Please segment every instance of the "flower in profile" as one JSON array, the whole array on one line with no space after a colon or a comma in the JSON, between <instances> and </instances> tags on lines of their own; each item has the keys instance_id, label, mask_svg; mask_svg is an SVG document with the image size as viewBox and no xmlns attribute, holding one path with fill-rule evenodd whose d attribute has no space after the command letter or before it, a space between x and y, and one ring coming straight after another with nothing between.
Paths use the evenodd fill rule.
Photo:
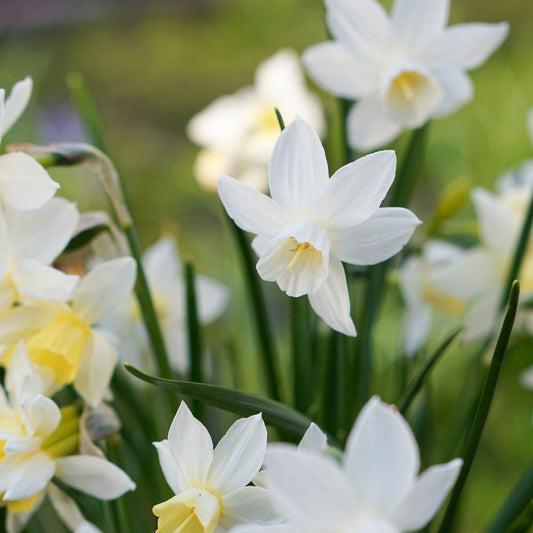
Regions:
<instances>
[{"instance_id":1,"label":"flower in profile","mask_svg":"<svg viewBox=\"0 0 533 533\"><path fill-rule=\"evenodd\" d=\"M117 359L116 347L108 340L105 330L93 327L130 295L136 276L136 264L132 258L127 257L105 262L94 268L68 291L61 287L54 294L50 290L44 299L40 294L26 292L26 298L34 297L30 301L7 312L0 322L0 338L4 348L3 365L9 365L15 342L23 339L30 359L36 370L50 377L57 387L72 383L77 391L87 403L94 406L98 404L107 390Z\"/></svg>"},{"instance_id":2,"label":"flower in profile","mask_svg":"<svg viewBox=\"0 0 533 533\"><path fill-rule=\"evenodd\" d=\"M469 342L481 339L488 335L495 325L504 286L523 222L531 188L520 193L513 189L499 196L481 188L475 188L471 194L479 224L481 241L480 245L463 251L449 264L438 269L431 275L432 283L440 292L450 297L461 300L466 304L464 340ZM521 301L529 299L533 294L533 240L529 240L519 277L521 289Z\"/></svg>"},{"instance_id":3,"label":"flower in profile","mask_svg":"<svg viewBox=\"0 0 533 533\"><path fill-rule=\"evenodd\" d=\"M275 509L287 521L268 527L242 526L233 529L234 533L344 533L364 532L399 533L418 530L426 526L438 510L455 482L462 464L460 459L431 467L418 476L420 465L419 450L411 429L397 410L374 397L365 406L359 415L349 436L342 464L327 456L314 451L298 450L293 445L273 444L267 456L266 485Z\"/></svg>"},{"instance_id":4,"label":"flower in profile","mask_svg":"<svg viewBox=\"0 0 533 533\"><path fill-rule=\"evenodd\" d=\"M276 281L282 291L293 297L307 295L314 310L330 327L347 335L355 336L355 328L350 315L350 303L346 278L342 262L360 265L371 265L384 261L400 251L410 238L419 221L411 211L401 208L379 208L394 179L396 160L393 150L371 154L341 168L330 179L324 150L317 135L305 121L297 117L279 136L269 163L269 179L271 198L251 187L226 176L220 176L218 187L220 197L228 214L243 230L256 234L253 246L259 257L257 268L259 274L265 281Z\"/></svg>"},{"instance_id":5,"label":"flower in profile","mask_svg":"<svg viewBox=\"0 0 533 533\"><path fill-rule=\"evenodd\" d=\"M30 99L33 87L33 79L28 76L15 84L12 89L10 95L6 98L4 89L0 89L0 141L18 119L25 109Z\"/></svg>"},{"instance_id":6,"label":"flower in profile","mask_svg":"<svg viewBox=\"0 0 533 533\"><path fill-rule=\"evenodd\" d=\"M161 326L170 362L175 369L182 373L188 370L185 295L185 289L180 260L174 239L168 235L161 238L143 254L143 265ZM150 352L145 328L137 300L133 296L110 317L113 329L118 332L122 340L123 358L143 369L148 367L154 360L146 357ZM195 286L199 319L202 324L207 324L216 319L226 307L229 299L229 291L223 284L211 278L197 274Z\"/></svg>"},{"instance_id":7,"label":"flower in profile","mask_svg":"<svg viewBox=\"0 0 533 533\"><path fill-rule=\"evenodd\" d=\"M164 476L175 495L170 499L153 507L153 512L158 518L158 533L172 533L178 531L182 533L222 533L239 523L263 523L271 521L274 516L266 490L259 487L247 486L263 464L267 443L267 431L260 414L236 421L214 449L208 430L191 413L186 404L182 402L173 420L166 440L155 442Z\"/></svg>"},{"instance_id":8,"label":"flower in profile","mask_svg":"<svg viewBox=\"0 0 533 533\"><path fill-rule=\"evenodd\" d=\"M22 343L15 348L6 378L6 390L0 389L0 503L7 507L6 528L9 533L16 533L23 529L24 525L48 494L54 507L58 506L62 492L52 486L53 477L72 487L102 500L115 499L127 491L135 489L135 485L126 473L103 457L78 454L80 431L79 408L74 406L59 408L53 400L40 394L46 386L34 371ZM80 513L76 513L71 509L69 515L73 520L65 520L69 526L86 524ZM71 500L70 507L75 504Z\"/></svg>"},{"instance_id":9,"label":"flower in profile","mask_svg":"<svg viewBox=\"0 0 533 533\"><path fill-rule=\"evenodd\" d=\"M404 318L403 333L404 339L403 346L404 354L409 357L413 356L423 346L429 334L432 320L433 311L437 309L454 316L460 315L464 309L464 301L441 293L432 282L432 275L435 271L452 262L462 254L462 249L446 242L433 240L426 243L421 255L408 257L401 266L397 274L400 288L406 308Z\"/></svg>"},{"instance_id":10,"label":"flower in profile","mask_svg":"<svg viewBox=\"0 0 533 533\"><path fill-rule=\"evenodd\" d=\"M472 83L466 72L480 66L500 45L508 33L508 23L490 24L475 23L458 25L447 28L450 0L395 0L390 17L376 0L325 0L327 24L334 40L312 46L304 53L303 61L312 78L322 87L336 96L357 101L348 115L346 125L350 144L357 150L370 150L392 141L402 130L420 127L430 118L449 115L472 99L473 91Z\"/></svg>"},{"instance_id":11,"label":"flower in profile","mask_svg":"<svg viewBox=\"0 0 533 533\"><path fill-rule=\"evenodd\" d=\"M187 132L190 139L202 148L195 163L196 176L201 185L210 190L216 190L217 179L221 173L229 173L238 179L263 191L267 189L266 170L269 157L279 133L279 125L273 109L278 108L284 117L291 120L298 114L307 120L321 135L325 129L325 120L319 99L308 91L296 52L289 49L282 49L270 58L259 64L256 71L254 85L242 89L231 95L220 97L193 118L188 125Z\"/></svg>"}]
</instances>

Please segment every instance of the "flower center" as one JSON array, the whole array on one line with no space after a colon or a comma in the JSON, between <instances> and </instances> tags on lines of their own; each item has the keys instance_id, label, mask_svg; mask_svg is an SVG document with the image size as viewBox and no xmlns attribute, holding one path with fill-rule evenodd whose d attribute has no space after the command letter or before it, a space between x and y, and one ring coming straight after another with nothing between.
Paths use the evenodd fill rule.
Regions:
<instances>
[{"instance_id":1,"label":"flower center","mask_svg":"<svg viewBox=\"0 0 533 533\"><path fill-rule=\"evenodd\" d=\"M302 256L309 256L312 254L317 254L321 255L321 252L317 251L309 242L300 243L291 237L293 246L289 250L294 254L286 268L290 273L297 263L301 260Z\"/></svg>"},{"instance_id":2,"label":"flower center","mask_svg":"<svg viewBox=\"0 0 533 533\"><path fill-rule=\"evenodd\" d=\"M79 445L79 426L80 422L79 413L79 409L73 406L61 407L61 419L60 423L54 432L45 439L42 444L42 450L47 453L50 457L55 458L70 455L77 453Z\"/></svg>"},{"instance_id":3,"label":"flower center","mask_svg":"<svg viewBox=\"0 0 533 533\"><path fill-rule=\"evenodd\" d=\"M399 74L392 82L392 89L402 96L404 100L411 101L415 98L417 89L424 81L424 77L416 71L406 71Z\"/></svg>"},{"instance_id":4,"label":"flower center","mask_svg":"<svg viewBox=\"0 0 533 533\"><path fill-rule=\"evenodd\" d=\"M35 364L52 370L54 380L58 383L71 383L77 375L78 365L91 333L91 329L88 324L80 320L72 314L67 313L60 315L28 339L25 346L31 360Z\"/></svg>"}]
</instances>

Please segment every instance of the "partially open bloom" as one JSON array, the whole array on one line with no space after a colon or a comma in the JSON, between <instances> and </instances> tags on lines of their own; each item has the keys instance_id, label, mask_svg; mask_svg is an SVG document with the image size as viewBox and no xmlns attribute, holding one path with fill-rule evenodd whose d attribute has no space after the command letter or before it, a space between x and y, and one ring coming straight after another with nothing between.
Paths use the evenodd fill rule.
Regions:
<instances>
[{"instance_id":1,"label":"partially open bloom","mask_svg":"<svg viewBox=\"0 0 533 533\"><path fill-rule=\"evenodd\" d=\"M23 345L19 344L14 351L6 379L6 394L0 388L0 504L7 507L7 531L15 533L23 528L24 524L39 505L48 492L53 476L72 487L104 500L117 498L125 492L134 489L135 485L126 473L101 456L78 455L79 437L79 408L72 406L60 408L50 399L40 393L44 386L39 376L34 373ZM53 504L59 499L58 489L50 495ZM79 524L85 522L78 511Z\"/></svg>"},{"instance_id":2,"label":"partially open bloom","mask_svg":"<svg viewBox=\"0 0 533 533\"><path fill-rule=\"evenodd\" d=\"M220 97L193 118L188 125L187 132L192 141L202 147L195 164L196 176L201 185L210 190L215 190L218 177L222 173L229 173L238 179L263 191L267 189L266 170L269 157L279 133L279 126L274 110L276 106L287 120L291 120L298 114L307 120L320 133L324 133L325 121L319 99L307 90L296 51L285 48L260 64L256 69L254 85L242 89L231 95Z\"/></svg>"},{"instance_id":3,"label":"partially open bloom","mask_svg":"<svg viewBox=\"0 0 533 533\"><path fill-rule=\"evenodd\" d=\"M313 46L304 53L303 60L312 78L326 90L337 96L358 101L350 111L346 125L351 145L357 150L369 150L383 145L395 138L403 130L419 127L430 118L448 115L472 99L473 91L471 80L465 72L480 66L503 41L508 31L508 24L462 24L446 28L449 11L449 0L395 0L390 18L377 0L325 0L327 24L334 40Z\"/></svg>"},{"instance_id":4,"label":"partially open bloom","mask_svg":"<svg viewBox=\"0 0 533 533\"><path fill-rule=\"evenodd\" d=\"M136 271L134 259L126 257L106 262L94 268L68 291L60 290L43 298L40 294L34 294L31 303L15 307L0 320L0 341L4 347L3 364L9 364L14 344L23 339L31 361L37 371L46 373L58 387L71 383L84 400L92 405L98 405L107 389L117 360L116 349L106 336L105 332L94 327L107 314L129 296L134 284Z\"/></svg>"},{"instance_id":5,"label":"partially open bloom","mask_svg":"<svg viewBox=\"0 0 533 533\"><path fill-rule=\"evenodd\" d=\"M270 521L274 517L266 490L259 487L247 486L263 464L267 442L266 428L260 414L235 422L214 450L210 435L205 427L193 417L186 404L182 402L169 430L168 439L155 443L164 475L175 496L152 509L158 520L157 533L214 533L223 533L236 524L245 523L262 523Z\"/></svg>"},{"instance_id":6,"label":"partially open bloom","mask_svg":"<svg viewBox=\"0 0 533 533\"><path fill-rule=\"evenodd\" d=\"M355 328L350 315L350 303L346 279L342 261L359 265L371 265L384 261L400 251L410 238L419 221L411 211L401 208L378 208L394 180L396 161L395 152L387 151L371 154L341 168L330 179L324 150L317 135L307 123L298 117L280 135L270 159L269 170L270 198L256 190L227 176L220 176L218 188L221 199L227 212L241 228L257 235L252 245L259 256L257 268L259 274L264 280L277 282L282 291L293 297L307 295L314 310L329 326L347 335L355 335Z\"/></svg>"},{"instance_id":7,"label":"partially open bloom","mask_svg":"<svg viewBox=\"0 0 533 533\"><path fill-rule=\"evenodd\" d=\"M188 369L185 294L185 289L181 265L175 241L171 237L167 236L161 238L143 254L143 265L161 325L170 362L179 372L184 372ZM132 296L113 316L111 321L123 341L121 351L125 360L145 370L152 363L145 326L141 319L141 313L136 299ZM215 320L223 311L229 299L229 291L223 284L209 277L196 275L196 293L199 319L203 325Z\"/></svg>"},{"instance_id":8,"label":"partially open bloom","mask_svg":"<svg viewBox=\"0 0 533 533\"><path fill-rule=\"evenodd\" d=\"M314 451L298 450L293 446L282 444L273 445L267 456L266 485L276 510L287 521L268 527L241 526L234 529L234 533L257 533L270 531L277 533L398 533L420 530L432 519L455 482L462 464L460 459L431 467L419 476L420 461L418 448L412 431L397 410L374 397L368 402L359 415L349 436L343 461L341 466L332 458Z\"/></svg>"}]
</instances>

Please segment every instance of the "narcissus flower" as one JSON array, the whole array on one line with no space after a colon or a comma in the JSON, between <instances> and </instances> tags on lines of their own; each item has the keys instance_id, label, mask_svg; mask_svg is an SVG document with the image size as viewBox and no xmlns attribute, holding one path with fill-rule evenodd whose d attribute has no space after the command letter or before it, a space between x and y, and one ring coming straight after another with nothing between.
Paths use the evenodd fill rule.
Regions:
<instances>
[{"instance_id":1,"label":"narcissus flower","mask_svg":"<svg viewBox=\"0 0 533 533\"><path fill-rule=\"evenodd\" d=\"M311 76L321 87L337 96L358 101L350 111L346 125L351 145L357 150L369 150L383 145L395 138L403 130L419 127L430 118L448 115L469 101L473 94L472 82L465 72L478 67L498 48L508 33L508 24L462 24L446 28L449 12L449 0L395 0L390 17L376 0L325 0L327 24L334 40L313 46L304 53L303 60Z\"/></svg>"},{"instance_id":2,"label":"narcissus flower","mask_svg":"<svg viewBox=\"0 0 533 533\"><path fill-rule=\"evenodd\" d=\"M40 504L50 488L53 476L76 489L103 500L115 499L127 491L135 489L135 485L125 472L101 456L78 455L79 437L79 408L72 406L59 408L54 401L40 394L44 385L33 370L23 346L19 344L14 351L6 379L6 394L0 388L0 505L5 505L7 509L6 529L11 533L18 532ZM53 491L50 495L53 505L58 502L58 491ZM85 522L78 513L80 525Z\"/></svg>"},{"instance_id":3,"label":"narcissus flower","mask_svg":"<svg viewBox=\"0 0 533 533\"><path fill-rule=\"evenodd\" d=\"M48 374L58 387L71 383L88 404L97 405L105 394L117 360L116 349L102 330L93 327L116 306L129 296L135 282L136 266L132 258L126 257L102 263L93 269L74 286L69 293L59 289L56 294L46 294L46 299L36 293L31 303L16 307L5 315L0 322L0 338L5 350L3 363L8 364L15 343L23 339L31 361L35 368Z\"/></svg>"},{"instance_id":4,"label":"narcissus flower","mask_svg":"<svg viewBox=\"0 0 533 533\"><path fill-rule=\"evenodd\" d=\"M172 366L181 372L186 372L188 367L185 298L185 289L181 265L175 241L171 237L167 236L161 238L143 254L143 264L163 333L166 346ZM124 360L137 366L142 369L149 369L153 360L147 357L150 353L146 331L136 299L132 296L111 318L111 323L123 341L121 350ZM196 292L199 318L202 324L206 324L217 318L226 307L229 299L229 291L223 284L211 278L201 275L196 275Z\"/></svg>"},{"instance_id":5,"label":"narcissus flower","mask_svg":"<svg viewBox=\"0 0 533 533\"><path fill-rule=\"evenodd\" d=\"M229 173L238 179L263 191L267 190L266 169L269 157L279 133L279 126L274 110L276 106L287 120L292 120L297 114L308 120L321 135L325 130L325 122L320 100L307 89L298 56L294 50L283 49L257 66L253 86L243 88L234 94L220 97L193 118L187 128L188 135L193 142L202 147L195 163L195 173L200 184L210 190L215 190L218 177L222 173Z\"/></svg>"},{"instance_id":6,"label":"narcissus flower","mask_svg":"<svg viewBox=\"0 0 533 533\"><path fill-rule=\"evenodd\" d=\"M342 464L327 456L314 451L298 450L293 446L282 444L272 445L267 457L266 485L276 510L287 521L270 527L238 526L231 533L360 533L398 533L420 530L432 519L455 482L462 464L460 458L445 464L433 466L418 476L420 466L419 451L413 434L407 423L394 407L385 404L376 397L368 402L359 415L349 436Z\"/></svg>"},{"instance_id":7,"label":"narcissus flower","mask_svg":"<svg viewBox=\"0 0 533 533\"><path fill-rule=\"evenodd\" d=\"M243 229L257 235L252 245L259 256L257 268L259 274L265 281L276 281L281 289L292 297L307 295L314 310L330 327L348 335L355 335L355 328L350 315L350 303L346 279L342 262L360 265L372 265L386 260L402 249L420 222L411 211L401 208L378 208L395 178L396 157L393 151L378 152L362 158L339 169L330 179L324 150L317 135L307 123L298 117L280 135L270 159L269 170L270 198L251 187L226 176L220 176L218 187L220 197L228 214Z\"/></svg>"},{"instance_id":8,"label":"narcissus flower","mask_svg":"<svg viewBox=\"0 0 533 533\"><path fill-rule=\"evenodd\" d=\"M267 432L260 414L236 421L214 449L208 430L191 414L186 404L182 402L169 430L168 439L155 443L164 475L175 496L152 509L158 520L157 533L214 533L222 533L238 523L264 523L272 520L274 516L266 490L259 487L247 486L262 466L266 452Z\"/></svg>"}]
</instances>

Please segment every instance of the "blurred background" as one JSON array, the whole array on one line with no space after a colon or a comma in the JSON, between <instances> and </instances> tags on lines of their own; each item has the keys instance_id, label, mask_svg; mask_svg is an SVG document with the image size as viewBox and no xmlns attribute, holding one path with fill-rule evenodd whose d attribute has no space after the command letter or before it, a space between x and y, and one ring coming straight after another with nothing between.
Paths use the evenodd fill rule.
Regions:
<instances>
[{"instance_id":1,"label":"blurred background","mask_svg":"<svg viewBox=\"0 0 533 533\"><path fill-rule=\"evenodd\" d=\"M140 224L144 245L150 245L164 232L176 235L182 255L193 260L199 271L229 284L236 302L242 293L239 268L216 195L201 190L192 172L197 149L185 136L185 127L190 118L217 97L252 83L256 65L285 46L301 52L308 46L327 39L321 0L3 0L0 4L0 85L7 88L29 73L36 83L29 109L4 141L31 141L39 143L87 140L64 83L72 71L81 73L92 93L105 125L110 154L126 182L128 196ZM526 112L533 104L533 4L528 0L454 0L450 22L510 21L512 33L499 51L472 75L476 90L475 100L451 117L435 121L431 126L425 181L417 188L412 207L422 220L429 214L444 185L461 177L489 188L504 171L533 155L526 129ZM511 348L487 431L468 489L463 511L465 532L479 531L477 525L486 523L531 459L533 444L533 393L523 390L517 383L518 372L533 362L533 344L530 339L516 339ZM452 355L435 371L431 393L436 400L437 415L433 420L432 443L423 463L448 460L449 444L441 446L456 430L446 420L462 407L456 378L465 366L461 357ZM62 184L64 195L78 202L81 209L105 208L105 199L92 175L61 171L55 175ZM210 343L227 343L228 328L238 319L249 325L245 307L233 305L221 324L210 326ZM400 317L399 306L390 305L382 328L394 341ZM316 88L329 115L336 113L336 101ZM273 305L279 305L277 287L267 286ZM383 358L390 358L390 340L382 346ZM467 218L472 214L468 202L460 216ZM395 144L401 154L406 135Z\"/></svg>"}]
</instances>

